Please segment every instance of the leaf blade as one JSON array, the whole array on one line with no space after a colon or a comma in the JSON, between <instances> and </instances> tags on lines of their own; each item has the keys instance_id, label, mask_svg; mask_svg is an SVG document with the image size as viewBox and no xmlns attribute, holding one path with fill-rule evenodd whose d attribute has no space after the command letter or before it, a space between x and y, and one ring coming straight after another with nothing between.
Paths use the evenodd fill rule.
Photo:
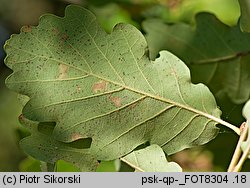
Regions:
<instances>
[{"instance_id":1,"label":"leaf blade","mask_svg":"<svg viewBox=\"0 0 250 188\"><path fill-rule=\"evenodd\" d=\"M89 153L88 149L75 148L68 144L62 143L53 139L49 134L50 130L46 130L46 128L44 132L39 131L39 126L37 122L33 122L23 117L20 119L20 123L31 131L31 135L22 139L20 142L20 146L26 153L35 158L42 161L53 164L61 160L64 160L73 164L82 171L95 171L98 165L97 160Z\"/></svg>"},{"instance_id":2,"label":"leaf blade","mask_svg":"<svg viewBox=\"0 0 250 188\"><path fill-rule=\"evenodd\" d=\"M5 48L8 55L5 63L15 71L6 82L10 88L30 97L30 101L25 106L23 112L25 117L34 121L43 122L57 122L56 126L53 132L53 138L62 142L70 142L82 138L92 138L93 141L89 151L99 160L110 160L118 158L130 152L139 145L148 141L154 144L162 145L166 153L170 154L195 145L199 143L204 143L214 138L218 131L214 125L223 121L219 119L220 113L213 96L207 87L201 84L195 85L191 83L189 70L181 61L169 52L163 51L160 57L154 61L150 61L146 53L147 44L141 33L134 27L124 24L118 24L110 35L105 33L96 22L93 14L86 10L76 6L70 6L66 9L65 18L60 18L49 15L41 18L40 23L37 27L23 29L21 34L14 36L6 43ZM208 130L210 134L205 140L197 142L195 141ZM182 139L182 135L188 135L188 140ZM195 125L201 120L200 126ZM165 124L166 120L170 124Z\"/></svg>"},{"instance_id":3,"label":"leaf blade","mask_svg":"<svg viewBox=\"0 0 250 188\"><path fill-rule=\"evenodd\" d=\"M124 162L128 164L132 167L138 172L181 172L182 170L180 166L176 163L167 161L165 155L163 151L160 146L155 145L151 145L147 147L146 148L135 151L129 154L122 158L120 159Z\"/></svg>"}]
</instances>

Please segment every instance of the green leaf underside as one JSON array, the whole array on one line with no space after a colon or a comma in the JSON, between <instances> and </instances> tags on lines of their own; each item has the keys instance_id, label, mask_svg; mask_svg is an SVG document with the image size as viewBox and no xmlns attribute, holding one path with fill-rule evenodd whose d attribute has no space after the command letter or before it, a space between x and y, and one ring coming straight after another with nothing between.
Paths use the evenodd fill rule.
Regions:
<instances>
[{"instance_id":1,"label":"green leaf underside","mask_svg":"<svg viewBox=\"0 0 250 188\"><path fill-rule=\"evenodd\" d=\"M168 155L192 146L206 143L215 137L218 131L215 125L219 121L220 111L217 107L213 96L207 87L201 84L195 85L191 83L189 70L184 63L167 51L161 52L161 57L151 62L146 53L147 44L144 37L135 27L124 24L117 24L110 35L101 29L94 15L85 9L75 6L67 6L64 19L49 14L40 18L40 24L36 27L24 27L19 35L13 35L4 47L7 53L6 64L15 72L5 81L8 87L22 94L30 96L30 100L23 109L24 116L31 120L41 122L57 122L53 134L54 139L63 142L69 142L83 138L92 138L90 152L99 160L112 160L125 155L138 146L148 141L152 144L156 144L162 147Z\"/></svg>"},{"instance_id":2,"label":"green leaf underside","mask_svg":"<svg viewBox=\"0 0 250 188\"><path fill-rule=\"evenodd\" d=\"M168 162L162 149L157 145L152 145L140 150L134 151L121 159L121 160L125 162L131 166L137 171L142 172L181 172L182 170L180 166L176 163L172 162Z\"/></svg>"},{"instance_id":3,"label":"green leaf underside","mask_svg":"<svg viewBox=\"0 0 250 188\"><path fill-rule=\"evenodd\" d=\"M20 118L20 123L30 130L31 134L32 135L25 138L20 141L20 146L26 153L35 158L42 161L53 164L58 161L63 160L71 163L82 171L95 171L98 165L98 161L90 154L88 149L80 149L72 147L69 144L60 142L55 140L48 134L43 133L38 130L38 122L31 121L23 117Z\"/></svg>"},{"instance_id":4,"label":"green leaf underside","mask_svg":"<svg viewBox=\"0 0 250 188\"><path fill-rule=\"evenodd\" d=\"M242 31L246 32L250 32L250 24L249 20L250 16L250 1L248 0L239 0L240 7L241 11L240 24L240 28L241 26Z\"/></svg>"},{"instance_id":5,"label":"green leaf underside","mask_svg":"<svg viewBox=\"0 0 250 188\"><path fill-rule=\"evenodd\" d=\"M247 101L250 96L250 64L248 63L250 59L250 35L247 33L242 33L239 26L233 27L229 27L223 24L212 15L207 13L201 13L196 16L196 27L194 28L188 25L180 23L172 25L167 25L160 20L148 20L144 22L143 27L146 32L146 39L147 39L152 58L156 57L160 50L168 50L182 59L189 67L191 69L192 79L195 83L206 83L214 94L220 91L226 92L232 101L239 104Z\"/></svg>"}]
</instances>

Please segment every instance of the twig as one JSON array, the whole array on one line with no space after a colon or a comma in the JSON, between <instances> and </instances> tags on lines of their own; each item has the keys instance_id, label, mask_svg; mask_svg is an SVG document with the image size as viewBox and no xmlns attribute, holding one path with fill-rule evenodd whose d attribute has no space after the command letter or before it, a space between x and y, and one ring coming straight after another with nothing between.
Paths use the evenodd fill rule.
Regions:
<instances>
[{"instance_id":1,"label":"twig","mask_svg":"<svg viewBox=\"0 0 250 188\"><path fill-rule=\"evenodd\" d=\"M228 172L232 172L235 171L236 167L238 168L237 165L238 167L240 157L242 152L241 147L242 142L246 139L248 130L248 127L246 123L244 121L240 127L241 131L239 140L237 144L236 148L231 161L228 169ZM241 159L242 161L242 158Z\"/></svg>"},{"instance_id":2,"label":"twig","mask_svg":"<svg viewBox=\"0 0 250 188\"><path fill-rule=\"evenodd\" d=\"M235 167L233 171L234 172L239 172L242 168L243 164L248 157L250 153L250 145L248 144L245 150L244 150L242 155L238 163ZM249 126L246 126L245 130L243 131L247 133L245 134L249 134L249 130ZM250 135L248 135L248 136L249 137Z\"/></svg>"},{"instance_id":3,"label":"twig","mask_svg":"<svg viewBox=\"0 0 250 188\"><path fill-rule=\"evenodd\" d=\"M245 151L244 151L242 156L239 162L235 167L233 171L234 172L239 172L241 169L243 165L243 164L248 157L248 156L250 152L250 145L248 145Z\"/></svg>"},{"instance_id":4,"label":"twig","mask_svg":"<svg viewBox=\"0 0 250 188\"><path fill-rule=\"evenodd\" d=\"M228 168L228 172L232 172L235 168L236 167L241 155L241 146L242 142L246 139L248 127L247 129L247 126L245 122L240 126L241 131L238 143L237 144L236 148L233 155L232 159Z\"/></svg>"}]
</instances>

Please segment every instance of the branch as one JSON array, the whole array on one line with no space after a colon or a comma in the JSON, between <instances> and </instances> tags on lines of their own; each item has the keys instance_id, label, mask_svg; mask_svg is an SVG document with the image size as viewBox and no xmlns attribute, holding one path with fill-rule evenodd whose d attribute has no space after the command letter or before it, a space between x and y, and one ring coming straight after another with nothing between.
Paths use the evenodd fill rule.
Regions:
<instances>
[{"instance_id":1,"label":"branch","mask_svg":"<svg viewBox=\"0 0 250 188\"><path fill-rule=\"evenodd\" d=\"M236 166L238 170L239 166L239 160L242 152L241 147L242 142L245 141L246 137L247 137L248 127L246 123L244 121L240 127L241 132L240 133L240 137L234 153L232 159L228 168L228 172L233 172L234 170L235 172ZM243 164L242 161L240 162ZM242 160L242 158L240 159Z\"/></svg>"}]
</instances>

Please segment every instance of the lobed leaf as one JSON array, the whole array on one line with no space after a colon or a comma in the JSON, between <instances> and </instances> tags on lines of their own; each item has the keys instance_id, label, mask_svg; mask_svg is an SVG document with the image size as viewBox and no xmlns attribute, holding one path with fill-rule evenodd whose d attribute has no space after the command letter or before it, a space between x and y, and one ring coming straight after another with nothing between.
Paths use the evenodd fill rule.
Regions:
<instances>
[{"instance_id":1,"label":"lobed leaf","mask_svg":"<svg viewBox=\"0 0 250 188\"><path fill-rule=\"evenodd\" d=\"M151 62L147 54L147 44L145 38L135 27L125 24L117 24L111 34L107 34L98 24L94 15L88 11L78 6L67 6L65 16L61 18L51 15L41 17L39 25L35 27L26 26L22 28L22 32L17 35L13 35L10 40L6 42L5 48L7 55L5 62L14 72L6 81L8 87L24 95L28 95L30 99L23 109L24 118L38 122L56 122L50 142L54 145L61 144L64 149L66 143L86 138L93 139L88 152L98 160L112 160L124 156L140 145L148 141L152 144L156 144L162 147L167 154L172 154L186 148L206 143L215 137L219 130L215 126L219 121L220 111L217 107L215 100L208 88L202 84L195 85L191 83L189 70L178 58L166 51L162 51L159 58ZM35 135L21 141L27 143L25 150L39 143L48 143L42 135Z\"/></svg>"},{"instance_id":2,"label":"lobed leaf","mask_svg":"<svg viewBox=\"0 0 250 188\"><path fill-rule=\"evenodd\" d=\"M136 171L141 172L181 172L182 170L180 166L176 163L172 162L168 162L162 149L157 145L151 145L147 147L146 148L135 151L127 155L121 159L121 160L125 162L134 168L135 168Z\"/></svg>"},{"instance_id":3,"label":"lobed leaf","mask_svg":"<svg viewBox=\"0 0 250 188\"><path fill-rule=\"evenodd\" d=\"M53 164L58 161L63 160L71 163L82 171L94 171L97 169L98 163L96 159L90 154L89 149L85 148L84 149L81 143L81 147L75 145L71 143L63 143L55 140L50 136L51 130L51 123L44 123L38 124L40 123L31 121L21 116L20 119L20 123L30 130L31 134L32 135L25 138L20 141L20 146L26 153L35 158L42 161ZM41 128L38 127L43 127Z\"/></svg>"}]
</instances>

